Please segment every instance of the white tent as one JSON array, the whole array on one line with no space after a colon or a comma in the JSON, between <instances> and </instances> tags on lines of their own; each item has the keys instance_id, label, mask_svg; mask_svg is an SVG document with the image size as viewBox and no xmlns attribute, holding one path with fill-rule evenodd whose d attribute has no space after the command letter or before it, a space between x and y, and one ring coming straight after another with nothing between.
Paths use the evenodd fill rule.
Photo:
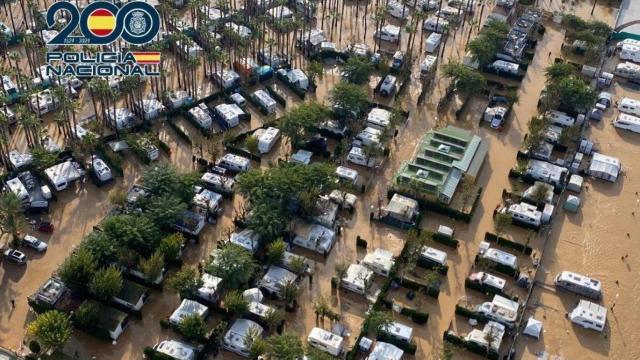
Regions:
<instances>
[{"instance_id":1,"label":"white tent","mask_svg":"<svg viewBox=\"0 0 640 360\"><path fill-rule=\"evenodd\" d=\"M539 339L543 327L542 322L537 320L530 316L523 331L523 335L528 335L537 339Z\"/></svg>"}]
</instances>

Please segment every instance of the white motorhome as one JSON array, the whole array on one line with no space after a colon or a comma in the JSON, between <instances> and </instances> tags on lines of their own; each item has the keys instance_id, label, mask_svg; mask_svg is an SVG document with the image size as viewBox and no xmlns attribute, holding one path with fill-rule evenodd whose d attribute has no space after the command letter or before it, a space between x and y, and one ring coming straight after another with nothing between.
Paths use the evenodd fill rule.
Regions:
<instances>
[{"instance_id":1,"label":"white motorhome","mask_svg":"<svg viewBox=\"0 0 640 360\"><path fill-rule=\"evenodd\" d=\"M29 103L30 108L34 113L44 114L48 113L57 109L59 105L59 101L53 94L52 90L48 89L34 94L30 96Z\"/></svg>"},{"instance_id":2,"label":"white motorhome","mask_svg":"<svg viewBox=\"0 0 640 360\"><path fill-rule=\"evenodd\" d=\"M403 20L407 19L409 15L409 8L403 4L398 1L394 0L389 0L387 3L387 11L392 17Z\"/></svg>"},{"instance_id":3,"label":"white motorhome","mask_svg":"<svg viewBox=\"0 0 640 360\"><path fill-rule=\"evenodd\" d=\"M311 250L326 256L332 248L336 239L336 235L334 231L322 225L314 224L310 228L306 237L298 235L294 237L293 243L306 249Z\"/></svg>"},{"instance_id":4,"label":"white motorhome","mask_svg":"<svg viewBox=\"0 0 640 360\"><path fill-rule=\"evenodd\" d=\"M254 321L243 319L237 319L226 333L222 342L222 347L227 350L235 353L244 357L248 357L250 354L250 349L249 344L246 340L248 335L252 333L262 336L264 329Z\"/></svg>"},{"instance_id":5,"label":"white motorhome","mask_svg":"<svg viewBox=\"0 0 640 360\"><path fill-rule=\"evenodd\" d=\"M251 169L251 165L250 160L244 157L228 153L221 158L216 162L216 165L235 172L245 172Z\"/></svg>"},{"instance_id":6,"label":"white motorhome","mask_svg":"<svg viewBox=\"0 0 640 360\"><path fill-rule=\"evenodd\" d=\"M389 336L397 340L408 344L411 342L413 333L413 328L404 324L396 322L393 322L380 329Z\"/></svg>"},{"instance_id":7,"label":"white motorhome","mask_svg":"<svg viewBox=\"0 0 640 360\"><path fill-rule=\"evenodd\" d=\"M555 277L554 282L555 286L572 292L598 300L602 298L602 285L601 281L569 271L562 271Z\"/></svg>"},{"instance_id":8,"label":"white motorhome","mask_svg":"<svg viewBox=\"0 0 640 360\"><path fill-rule=\"evenodd\" d=\"M258 139L258 149L261 154L265 154L271 151L271 150L280 137L280 129L273 127L269 127L266 129L258 129L254 132L254 136Z\"/></svg>"},{"instance_id":9,"label":"white motorhome","mask_svg":"<svg viewBox=\"0 0 640 360\"><path fill-rule=\"evenodd\" d=\"M264 90L258 90L254 92L251 95L255 101L260 104L261 107L269 114L275 113L277 104L275 100L269 95L269 93Z\"/></svg>"},{"instance_id":10,"label":"white motorhome","mask_svg":"<svg viewBox=\"0 0 640 360\"><path fill-rule=\"evenodd\" d=\"M217 214L222 211L222 195L208 189L198 186L194 186L195 194L191 202L196 206L203 210L208 214Z\"/></svg>"},{"instance_id":11,"label":"white motorhome","mask_svg":"<svg viewBox=\"0 0 640 360\"><path fill-rule=\"evenodd\" d=\"M640 80L640 65L635 64L631 62L625 62L623 63L619 63L616 67L614 74L620 77L625 78L631 80Z\"/></svg>"},{"instance_id":12,"label":"white motorhome","mask_svg":"<svg viewBox=\"0 0 640 360\"><path fill-rule=\"evenodd\" d=\"M396 90L397 84L397 77L393 75L389 74L384 78L384 79L380 87L379 91L382 96L389 96L393 94Z\"/></svg>"},{"instance_id":13,"label":"white motorhome","mask_svg":"<svg viewBox=\"0 0 640 360\"><path fill-rule=\"evenodd\" d=\"M224 176L214 173L206 172L202 175L201 180L207 187L217 191L225 193L232 192L234 189L235 181L233 178Z\"/></svg>"},{"instance_id":14,"label":"white motorhome","mask_svg":"<svg viewBox=\"0 0 640 360\"><path fill-rule=\"evenodd\" d=\"M94 155L92 157L92 168L95 175L100 182L105 182L109 181L113 178L111 170L104 160Z\"/></svg>"},{"instance_id":15,"label":"white motorhome","mask_svg":"<svg viewBox=\"0 0 640 360\"><path fill-rule=\"evenodd\" d=\"M428 37L426 41L426 52L431 53L433 53L437 51L437 49L441 42L442 38L442 34L437 32L432 32Z\"/></svg>"},{"instance_id":16,"label":"white motorhome","mask_svg":"<svg viewBox=\"0 0 640 360\"><path fill-rule=\"evenodd\" d=\"M227 124L227 126L231 128L239 125L240 118L244 116L245 114L241 107L234 103L235 104L220 104L215 106L214 110L219 117Z\"/></svg>"},{"instance_id":17,"label":"white motorhome","mask_svg":"<svg viewBox=\"0 0 640 360\"><path fill-rule=\"evenodd\" d=\"M389 251L380 248L376 248L373 252L367 254L362 261L362 265L363 264L377 274L385 277L389 276L391 270L395 263L395 257L393 253Z\"/></svg>"},{"instance_id":18,"label":"white motorhome","mask_svg":"<svg viewBox=\"0 0 640 360\"><path fill-rule=\"evenodd\" d=\"M287 283L293 282L297 281L298 277L295 273L280 267L276 266L270 266L266 273L259 282L260 289L266 291L266 293L275 295L280 297L282 289L284 288Z\"/></svg>"},{"instance_id":19,"label":"white motorhome","mask_svg":"<svg viewBox=\"0 0 640 360\"><path fill-rule=\"evenodd\" d=\"M589 175L595 178L606 180L611 182L615 182L620 174L621 168L621 163L619 159L614 157L608 156L600 153L594 152L592 156L591 162L587 171Z\"/></svg>"},{"instance_id":20,"label":"white motorhome","mask_svg":"<svg viewBox=\"0 0 640 360\"><path fill-rule=\"evenodd\" d=\"M494 351L499 351L506 329L504 325L494 321L490 321L484 326L483 330L473 329L465 338L466 341L480 346L486 349L490 346ZM492 339L490 344L488 340L489 336Z\"/></svg>"},{"instance_id":21,"label":"white motorhome","mask_svg":"<svg viewBox=\"0 0 640 360\"><path fill-rule=\"evenodd\" d=\"M365 360L401 360L403 356L404 351L394 345L387 343L378 341L371 352Z\"/></svg>"},{"instance_id":22,"label":"white motorhome","mask_svg":"<svg viewBox=\"0 0 640 360\"><path fill-rule=\"evenodd\" d=\"M206 104L202 103L188 110L188 115L201 129L208 130L213 126L213 120Z\"/></svg>"},{"instance_id":23,"label":"white motorhome","mask_svg":"<svg viewBox=\"0 0 640 360\"><path fill-rule=\"evenodd\" d=\"M440 17L434 16L432 16L425 21L423 26L424 30L429 31L441 33L445 33L448 32L449 28L449 21L446 20Z\"/></svg>"},{"instance_id":24,"label":"white motorhome","mask_svg":"<svg viewBox=\"0 0 640 360\"><path fill-rule=\"evenodd\" d=\"M360 141L361 145L370 146L380 146L380 139L383 134L381 130L368 126L361 131L355 136L355 140Z\"/></svg>"},{"instance_id":25,"label":"white motorhome","mask_svg":"<svg viewBox=\"0 0 640 360\"><path fill-rule=\"evenodd\" d=\"M480 247L480 256L493 262L501 265L509 267L515 270L519 269L518 268L518 261L516 256L501 250L493 248L490 248L490 244L486 242L481 242Z\"/></svg>"},{"instance_id":26,"label":"white motorhome","mask_svg":"<svg viewBox=\"0 0 640 360\"><path fill-rule=\"evenodd\" d=\"M604 329L606 323L607 311L606 307L594 303L586 300L580 300L578 304L568 315L570 321L587 329L590 329L602 332Z\"/></svg>"},{"instance_id":27,"label":"white motorhome","mask_svg":"<svg viewBox=\"0 0 640 360\"><path fill-rule=\"evenodd\" d=\"M11 179L6 182L9 189L12 192L22 201L25 202L29 200L29 193L25 186L24 185L18 177Z\"/></svg>"},{"instance_id":28,"label":"white motorhome","mask_svg":"<svg viewBox=\"0 0 640 360\"><path fill-rule=\"evenodd\" d=\"M490 274L486 272L475 272L477 273L472 273L469 277L470 280L479 284L480 285L485 285L490 287L498 291L502 292L504 289L506 284L506 280L497 276Z\"/></svg>"},{"instance_id":29,"label":"white motorhome","mask_svg":"<svg viewBox=\"0 0 640 360\"><path fill-rule=\"evenodd\" d=\"M336 169L336 173L337 177L341 179L349 182L355 185L357 183L359 175L358 176L358 171L353 169L342 166L338 166Z\"/></svg>"},{"instance_id":30,"label":"white motorhome","mask_svg":"<svg viewBox=\"0 0 640 360\"><path fill-rule=\"evenodd\" d=\"M435 67L437 60L437 56L427 55L420 65L420 76L422 77L426 77L433 73L436 67Z\"/></svg>"},{"instance_id":31,"label":"white motorhome","mask_svg":"<svg viewBox=\"0 0 640 360\"><path fill-rule=\"evenodd\" d=\"M533 159L529 161L525 174L535 180L551 184L556 188L561 187L565 180L568 173L568 169L548 162Z\"/></svg>"},{"instance_id":32,"label":"white motorhome","mask_svg":"<svg viewBox=\"0 0 640 360\"><path fill-rule=\"evenodd\" d=\"M576 119L566 114L566 113L555 110L548 110L543 116L548 119L552 124L555 124L560 126L567 127L573 126L576 122Z\"/></svg>"},{"instance_id":33,"label":"white motorhome","mask_svg":"<svg viewBox=\"0 0 640 360\"><path fill-rule=\"evenodd\" d=\"M210 303L216 303L220 300L220 296L222 291L222 279L207 273L203 273L201 277L202 285L198 288L197 292L197 296L206 301Z\"/></svg>"},{"instance_id":34,"label":"white motorhome","mask_svg":"<svg viewBox=\"0 0 640 360\"><path fill-rule=\"evenodd\" d=\"M240 83L241 79L240 75L236 72L232 70L220 70L212 75L215 82L225 90L230 89L236 86Z\"/></svg>"},{"instance_id":35,"label":"white motorhome","mask_svg":"<svg viewBox=\"0 0 640 360\"><path fill-rule=\"evenodd\" d=\"M519 303L498 295L494 295L493 301L481 304L476 307L476 311L484 315L488 318L505 325L506 326L511 327L515 325L518 315Z\"/></svg>"},{"instance_id":36,"label":"white motorhome","mask_svg":"<svg viewBox=\"0 0 640 360\"><path fill-rule=\"evenodd\" d=\"M392 113L386 109L380 108L372 108L369 113L366 121L365 126L375 128L382 131L389 129L391 122Z\"/></svg>"},{"instance_id":37,"label":"white motorhome","mask_svg":"<svg viewBox=\"0 0 640 360\"><path fill-rule=\"evenodd\" d=\"M490 66L491 68L495 70L499 73L501 72L506 73L517 75L519 71L519 65L515 63L509 62L502 60L495 60Z\"/></svg>"},{"instance_id":38,"label":"white motorhome","mask_svg":"<svg viewBox=\"0 0 640 360\"><path fill-rule=\"evenodd\" d=\"M350 150L347 156L347 161L359 165L367 167L373 167L377 165L378 161L376 158L371 157L367 156L362 148L354 146Z\"/></svg>"},{"instance_id":39,"label":"white motorhome","mask_svg":"<svg viewBox=\"0 0 640 360\"><path fill-rule=\"evenodd\" d=\"M400 27L393 25L388 24L384 26L379 30L374 33L374 38L378 39L382 41L385 41L393 43L397 43L400 41L401 31Z\"/></svg>"},{"instance_id":40,"label":"white motorhome","mask_svg":"<svg viewBox=\"0 0 640 360\"><path fill-rule=\"evenodd\" d=\"M621 99L618 105L618 109L622 112L627 113L633 115L640 116L640 101L634 99L628 98L627 99L626 97Z\"/></svg>"},{"instance_id":41,"label":"white motorhome","mask_svg":"<svg viewBox=\"0 0 640 360\"><path fill-rule=\"evenodd\" d=\"M351 264L348 268L345 275L342 279L341 283L341 287L354 292L361 295L366 295L367 290L374 276L374 272L365 266L361 264Z\"/></svg>"},{"instance_id":42,"label":"white motorhome","mask_svg":"<svg viewBox=\"0 0 640 360\"><path fill-rule=\"evenodd\" d=\"M179 341L173 340L166 340L159 343L154 346L154 350L176 360L196 360L198 350L194 347L185 343Z\"/></svg>"},{"instance_id":43,"label":"white motorhome","mask_svg":"<svg viewBox=\"0 0 640 360\"><path fill-rule=\"evenodd\" d=\"M338 356L343 352L344 339L340 336L339 336L321 328L314 327L309 334L307 338L309 345L313 347L328 353L334 356Z\"/></svg>"},{"instance_id":44,"label":"white motorhome","mask_svg":"<svg viewBox=\"0 0 640 360\"><path fill-rule=\"evenodd\" d=\"M33 161L33 155L32 155L28 152L22 153L16 150L11 150L9 153L9 159L12 165L15 169L18 169L22 167L30 165Z\"/></svg>"},{"instance_id":45,"label":"white motorhome","mask_svg":"<svg viewBox=\"0 0 640 360\"><path fill-rule=\"evenodd\" d=\"M260 245L260 237L257 233L250 229L245 229L239 232L235 232L230 235L230 242L239 246L245 249L254 255Z\"/></svg>"},{"instance_id":46,"label":"white motorhome","mask_svg":"<svg viewBox=\"0 0 640 360\"><path fill-rule=\"evenodd\" d=\"M381 215L390 217L404 223L411 223L419 216L419 205L416 200L396 193L391 198L386 206L382 209L382 213Z\"/></svg>"},{"instance_id":47,"label":"white motorhome","mask_svg":"<svg viewBox=\"0 0 640 360\"><path fill-rule=\"evenodd\" d=\"M56 191L61 191L65 189L74 181L78 180L84 175L84 171L78 163L68 159L67 161L60 163L44 170L46 176Z\"/></svg>"},{"instance_id":48,"label":"white motorhome","mask_svg":"<svg viewBox=\"0 0 640 360\"><path fill-rule=\"evenodd\" d=\"M446 266L447 254L446 252L426 246L422 250L420 254L420 258L425 261L434 265L439 266Z\"/></svg>"},{"instance_id":49,"label":"white motorhome","mask_svg":"<svg viewBox=\"0 0 640 360\"><path fill-rule=\"evenodd\" d=\"M184 299L178 307L169 317L169 322L173 325L179 326L184 318L189 316L196 315L203 319L207 317L208 313L208 307L194 300Z\"/></svg>"},{"instance_id":50,"label":"white motorhome","mask_svg":"<svg viewBox=\"0 0 640 360\"><path fill-rule=\"evenodd\" d=\"M541 226L542 220L542 212L537 210L536 206L523 202L517 204L513 204L507 207L505 213L510 214L513 220L528 224L537 227Z\"/></svg>"},{"instance_id":51,"label":"white motorhome","mask_svg":"<svg viewBox=\"0 0 640 360\"><path fill-rule=\"evenodd\" d=\"M629 43L625 44L622 44L621 48L620 46L620 51L619 56L621 60L629 60L637 63L640 62L640 46L638 45L627 44Z\"/></svg>"},{"instance_id":52,"label":"white motorhome","mask_svg":"<svg viewBox=\"0 0 640 360\"><path fill-rule=\"evenodd\" d=\"M633 116L628 114L620 113L617 118L617 119L612 122L612 125L617 128L631 131L636 133L640 133L640 117Z\"/></svg>"}]
</instances>

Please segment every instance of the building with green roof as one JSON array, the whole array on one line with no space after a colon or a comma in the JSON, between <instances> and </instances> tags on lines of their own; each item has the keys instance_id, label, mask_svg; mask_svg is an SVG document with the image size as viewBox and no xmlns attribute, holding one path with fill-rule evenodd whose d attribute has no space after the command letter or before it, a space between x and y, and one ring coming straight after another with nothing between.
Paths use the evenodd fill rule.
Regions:
<instances>
[{"instance_id":1,"label":"building with green roof","mask_svg":"<svg viewBox=\"0 0 640 360\"><path fill-rule=\"evenodd\" d=\"M412 159L402 164L394 179L397 186L406 188L432 196L449 205L459 184L463 177L476 178L487 155L488 145L477 136L463 129L451 125L445 128L432 130L425 135L418 145Z\"/></svg>"}]
</instances>

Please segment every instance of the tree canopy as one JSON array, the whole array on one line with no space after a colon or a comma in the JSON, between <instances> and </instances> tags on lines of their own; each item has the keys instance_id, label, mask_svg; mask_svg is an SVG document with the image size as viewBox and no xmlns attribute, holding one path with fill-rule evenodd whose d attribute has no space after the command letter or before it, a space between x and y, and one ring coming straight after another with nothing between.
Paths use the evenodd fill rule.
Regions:
<instances>
[{"instance_id":1,"label":"tree canopy","mask_svg":"<svg viewBox=\"0 0 640 360\"><path fill-rule=\"evenodd\" d=\"M106 301L110 300L114 296L118 295L122 289L123 285L123 281L121 271L114 266L111 266L104 268L97 271L89 284L89 291L99 299Z\"/></svg>"},{"instance_id":2,"label":"tree canopy","mask_svg":"<svg viewBox=\"0 0 640 360\"><path fill-rule=\"evenodd\" d=\"M0 231L3 233L11 234L15 242L18 238L21 232L27 228L27 222L23 212L21 200L11 191L0 193Z\"/></svg>"},{"instance_id":3,"label":"tree canopy","mask_svg":"<svg viewBox=\"0 0 640 360\"><path fill-rule=\"evenodd\" d=\"M393 322L393 317L391 313L386 311L371 310L367 315L364 321L363 328L364 333L370 333L376 336L378 336L383 333L387 326Z\"/></svg>"},{"instance_id":4,"label":"tree canopy","mask_svg":"<svg viewBox=\"0 0 640 360\"><path fill-rule=\"evenodd\" d=\"M554 108L565 111L586 112L596 99L596 93L587 83L577 76L572 75L559 78L552 81L546 87L548 93L546 98L549 100L548 105Z\"/></svg>"},{"instance_id":5,"label":"tree canopy","mask_svg":"<svg viewBox=\"0 0 640 360\"><path fill-rule=\"evenodd\" d=\"M374 66L371 63L368 58L363 58L356 56L352 56L348 58L346 63L342 68L342 74L345 80L352 83L360 85L364 84L369 81L369 77L374 70Z\"/></svg>"},{"instance_id":6,"label":"tree canopy","mask_svg":"<svg viewBox=\"0 0 640 360\"><path fill-rule=\"evenodd\" d=\"M269 358L283 360L296 360L301 359L305 354L305 350L298 334L291 332L286 332L284 333L270 336L266 341L268 345L267 352Z\"/></svg>"},{"instance_id":7,"label":"tree canopy","mask_svg":"<svg viewBox=\"0 0 640 360\"><path fill-rule=\"evenodd\" d=\"M444 67L444 72L445 76L450 78L454 82L456 91L468 97L482 92L487 86L486 80L482 74L456 61L450 60Z\"/></svg>"},{"instance_id":8,"label":"tree canopy","mask_svg":"<svg viewBox=\"0 0 640 360\"><path fill-rule=\"evenodd\" d=\"M68 315L56 310L52 310L38 315L34 321L28 324L27 329L28 334L37 338L47 351L62 348L70 338L73 332L72 323Z\"/></svg>"},{"instance_id":9,"label":"tree canopy","mask_svg":"<svg viewBox=\"0 0 640 360\"><path fill-rule=\"evenodd\" d=\"M143 256L148 256L152 254L158 246L161 239L161 235L158 227L154 224L150 218L143 216L125 214L121 215L115 215L107 218L102 224L103 232L109 239L120 246L133 250Z\"/></svg>"},{"instance_id":10,"label":"tree canopy","mask_svg":"<svg viewBox=\"0 0 640 360\"><path fill-rule=\"evenodd\" d=\"M483 67L489 64L494 58L497 52L501 50L507 38L509 30L507 23L500 21L488 21L478 36L474 39L470 41L468 47L474 59Z\"/></svg>"},{"instance_id":11,"label":"tree canopy","mask_svg":"<svg viewBox=\"0 0 640 360\"><path fill-rule=\"evenodd\" d=\"M180 271L176 272L173 276L168 279L167 284L171 289L175 291L179 294L181 298L190 298L194 297L197 291L202 285L202 281L197 270L192 267L184 266Z\"/></svg>"},{"instance_id":12,"label":"tree canopy","mask_svg":"<svg viewBox=\"0 0 640 360\"><path fill-rule=\"evenodd\" d=\"M330 112L326 106L316 102L303 103L299 106L288 111L280 118L278 127L281 129L282 133L290 139L293 147L299 147L314 134L321 122L329 118Z\"/></svg>"},{"instance_id":13,"label":"tree canopy","mask_svg":"<svg viewBox=\"0 0 640 360\"><path fill-rule=\"evenodd\" d=\"M178 196L183 202L188 203L193 198L193 185L197 183L199 177L197 173L178 173L174 167L167 163L160 163L147 167L142 177L142 182L145 187L149 189L151 193L157 196L168 195Z\"/></svg>"},{"instance_id":14,"label":"tree canopy","mask_svg":"<svg viewBox=\"0 0 640 360\"><path fill-rule=\"evenodd\" d=\"M350 120L357 120L368 108L370 104L369 97L364 87L344 81L337 84L331 91L329 98L334 107L333 110L339 117Z\"/></svg>"},{"instance_id":15,"label":"tree canopy","mask_svg":"<svg viewBox=\"0 0 640 360\"><path fill-rule=\"evenodd\" d=\"M213 275L221 278L226 288L231 289L238 289L242 284L246 284L256 271L258 267L251 254L243 248L237 245L231 243L227 243L216 253L214 260L207 266L207 271Z\"/></svg>"},{"instance_id":16,"label":"tree canopy","mask_svg":"<svg viewBox=\"0 0 640 360\"><path fill-rule=\"evenodd\" d=\"M65 285L74 291L82 292L86 291L88 285L93 278L97 270L97 265L95 260L91 253L86 249L81 247L79 250L67 257L57 272Z\"/></svg>"}]
</instances>

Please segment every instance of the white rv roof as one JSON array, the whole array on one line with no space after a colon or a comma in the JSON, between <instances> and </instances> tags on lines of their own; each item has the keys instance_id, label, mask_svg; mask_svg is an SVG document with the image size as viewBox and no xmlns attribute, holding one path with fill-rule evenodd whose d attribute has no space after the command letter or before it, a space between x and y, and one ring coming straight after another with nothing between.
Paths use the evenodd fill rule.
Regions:
<instances>
[{"instance_id":1,"label":"white rv roof","mask_svg":"<svg viewBox=\"0 0 640 360\"><path fill-rule=\"evenodd\" d=\"M336 173L339 177L348 179L353 181L357 181L356 180L358 176L358 172L356 170L352 169L342 166L338 166L336 169Z\"/></svg>"},{"instance_id":2,"label":"white rv roof","mask_svg":"<svg viewBox=\"0 0 640 360\"><path fill-rule=\"evenodd\" d=\"M201 279L203 283L201 287L197 291L198 295L202 296L202 297L206 298L214 294L219 290L222 279L207 273L203 273Z\"/></svg>"},{"instance_id":3,"label":"white rv roof","mask_svg":"<svg viewBox=\"0 0 640 360\"><path fill-rule=\"evenodd\" d=\"M383 268L388 271L392 268L395 262L394 255L392 252L380 248L376 248L373 252L367 254L364 258L362 262L366 265L371 266L378 266Z\"/></svg>"},{"instance_id":4,"label":"white rv roof","mask_svg":"<svg viewBox=\"0 0 640 360\"><path fill-rule=\"evenodd\" d=\"M597 291L601 291L601 282L598 280L590 278L586 276L582 275L569 271L562 271L558 276L559 280L570 282L581 286L590 288Z\"/></svg>"},{"instance_id":5,"label":"white rv roof","mask_svg":"<svg viewBox=\"0 0 640 360\"><path fill-rule=\"evenodd\" d=\"M417 200L395 193L385 208L387 212L405 216L409 217L413 217L419 210L419 206Z\"/></svg>"},{"instance_id":6,"label":"white rv roof","mask_svg":"<svg viewBox=\"0 0 640 360\"><path fill-rule=\"evenodd\" d=\"M319 343L325 344L329 347L334 349L338 349L342 347L344 339L340 336L339 336L321 328L315 327L311 330L308 336L308 340L312 339Z\"/></svg>"},{"instance_id":7,"label":"white rv roof","mask_svg":"<svg viewBox=\"0 0 640 360\"><path fill-rule=\"evenodd\" d=\"M377 342L374 348L366 360L401 360L404 352L399 348L391 344L383 342Z\"/></svg>"},{"instance_id":8,"label":"white rv roof","mask_svg":"<svg viewBox=\"0 0 640 360\"><path fill-rule=\"evenodd\" d=\"M171 323L175 324L179 324L182 320L184 318L190 315L196 314L201 317L204 317L208 311L207 307L194 300L184 299L179 306L171 315L169 319Z\"/></svg>"},{"instance_id":9,"label":"white rv roof","mask_svg":"<svg viewBox=\"0 0 640 360\"><path fill-rule=\"evenodd\" d=\"M248 310L250 313L262 318L266 317L268 313L272 310L273 310L273 307L263 304L262 303L253 301L249 303Z\"/></svg>"},{"instance_id":10,"label":"white rv roof","mask_svg":"<svg viewBox=\"0 0 640 360\"><path fill-rule=\"evenodd\" d=\"M19 178L16 177L7 181L7 184L9 188L17 197L21 199L21 200L25 198L29 195L27 190Z\"/></svg>"},{"instance_id":11,"label":"white rv roof","mask_svg":"<svg viewBox=\"0 0 640 360\"><path fill-rule=\"evenodd\" d=\"M391 118L391 112L387 110L380 108L372 108L367 117L367 122L383 127L389 126Z\"/></svg>"},{"instance_id":12,"label":"white rv roof","mask_svg":"<svg viewBox=\"0 0 640 360\"><path fill-rule=\"evenodd\" d=\"M393 322L384 327L384 331L389 334L397 338L403 339L404 341L409 342L411 341L413 332L413 328L404 324L396 322Z\"/></svg>"},{"instance_id":13,"label":"white rv roof","mask_svg":"<svg viewBox=\"0 0 640 360\"><path fill-rule=\"evenodd\" d=\"M53 166L49 168L45 169L45 173L52 182L57 184L60 180L73 181L79 179L82 175L84 173L77 163L70 160L64 162Z\"/></svg>"},{"instance_id":14,"label":"white rv roof","mask_svg":"<svg viewBox=\"0 0 640 360\"><path fill-rule=\"evenodd\" d=\"M538 211L536 206L523 202L522 203L509 205L508 212L513 214L514 213L523 215L527 216L531 218L540 218L543 214L539 211Z\"/></svg>"},{"instance_id":15,"label":"white rv roof","mask_svg":"<svg viewBox=\"0 0 640 360\"><path fill-rule=\"evenodd\" d=\"M276 105L276 101L264 90L258 90L253 93L253 94L257 99L260 102L265 106L267 107L274 106Z\"/></svg>"},{"instance_id":16,"label":"white rv roof","mask_svg":"<svg viewBox=\"0 0 640 360\"><path fill-rule=\"evenodd\" d=\"M484 253L483 257L488 258L498 263L509 266L513 268L517 268L517 258L516 256L498 249L493 248L489 248Z\"/></svg>"},{"instance_id":17,"label":"white rv roof","mask_svg":"<svg viewBox=\"0 0 640 360\"><path fill-rule=\"evenodd\" d=\"M280 267L276 266L270 266L266 273L260 281L260 285L270 290L277 291L286 283L292 281L297 281L297 275L290 271Z\"/></svg>"},{"instance_id":18,"label":"white rv roof","mask_svg":"<svg viewBox=\"0 0 640 360\"><path fill-rule=\"evenodd\" d=\"M591 172L603 172L607 173L611 175L618 175L621 167L620 160L616 158L610 156L604 155L600 153L594 152L592 155L592 159L591 164L589 170Z\"/></svg>"},{"instance_id":19,"label":"white rv roof","mask_svg":"<svg viewBox=\"0 0 640 360\"><path fill-rule=\"evenodd\" d=\"M243 110L236 104L220 104L215 107L216 112L220 114L223 118L228 119L233 119L241 115L245 114Z\"/></svg>"},{"instance_id":20,"label":"white rv roof","mask_svg":"<svg viewBox=\"0 0 640 360\"><path fill-rule=\"evenodd\" d=\"M235 232L231 234L230 238L230 242L234 244L238 245L242 247L251 253L255 253L259 245L260 236L251 229L245 229L240 232Z\"/></svg>"},{"instance_id":21,"label":"white rv roof","mask_svg":"<svg viewBox=\"0 0 640 360\"><path fill-rule=\"evenodd\" d=\"M607 311L606 307L600 305L586 300L580 300L578 304L572 311L569 315L571 319L575 318L580 317L587 319L599 324L604 324L606 321Z\"/></svg>"},{"instance_id":22,"label":"white rv roof","mask_svg":"<svg viewBox=\"0 0 640 360\"><path fill-rule=\"evenodd\" d=\"M226 333L224 338L224 342L239 349L246 349L245 338L250 329L251 328L255 328L260 336L265 330L258 324L250 320L246 319L237 319Z\"/></svg>"},{"instance_id":23,"label":"white rv roof","mask_svg":"<svg viewBox=\"0 0 640 360\"><path fill-rule=\"evenodd\" d=\"M444 265L446 262L447 257L447 253L443 251L426 246L422 249L421 256L441 264Z\"/></svg>"},{"instance_id":24,"label":"white rv roof","mask_svg":"<svg viewBox=\"0 0 640 360\"><path fill-rule=\"evenodd\" d=\"M222 161L226 161L226 162L238 164L240 166L246 166L250 164L250 160L244 157L237 155L229 153L226 153L221 159Z\"/></svg>"},{"instance_id":25,"label":"white rv roof","mask_svg":"<svg viewBox=\"0 0 640 360\"><path fill-rule=\"evenodd\" d=\"M615 122L623 121L624 122L631 124L640 125L640 117L620 112L617 119Z\"/></svg>"},{"instance_id":26,"label":"white rv roof","mask_svg":"<svg viewBox=\"0 0 640 360\"><path fill-rule=\"evenodd\" d=\"M344 278L343 279L344 282L356 285L360 287L364 288L366 284L374 275L373 271L369 269L365 266L360 264L351 264L348 268Z\"/></svg>"},{"instance_id":27,"label":"white rv roof","mask_svg":"<svg viewBox=\"0 0 640 360\"><path fill-rule=\"evenodd\" d=\"M155 350L159 352L167 355L174 359L179 360L195 360L195 355L196 349L189 345L179 341L173 340L165 340L156 345Z\"/></svg>"},{"instance_id":28,"label":"white rv roof","mask_svg":"<svg viewBox=\"0 0 640 360\"><path fill-rule=\"evenodd\" d=\"M401 30L399 26L391 25L392 24L388 24L382 27L382 32L386 33L393 36L397 36L399 35Z\"/></svg>"}]
</instances>

